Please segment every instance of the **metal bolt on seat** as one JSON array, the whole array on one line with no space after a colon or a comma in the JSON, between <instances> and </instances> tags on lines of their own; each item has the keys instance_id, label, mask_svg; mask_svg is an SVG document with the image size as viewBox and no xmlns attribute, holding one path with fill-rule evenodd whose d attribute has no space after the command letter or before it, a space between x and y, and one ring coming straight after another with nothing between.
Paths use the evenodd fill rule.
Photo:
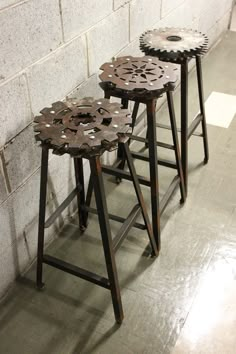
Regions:
<instances>
[{"instance_id":1,"label":"metal bolt on seat","mask_svg":"<svg viewBox=\"0 0 236 354\"><path fill-rule=\"evenodd\" d=\"M181 154L185 184L186 193L187 195L188 179L188 139L193 135L201 136L203 138L204 156L204 163L207 163L209 158L209 153L206 122L204 102L202 71L201 58L207 51L208 40L207 36L195 30L182 28L160 28L158 29L150 30L141 35L140 40L140 48L146 55L150 55L158 58L163 61L179 64L181 68ZM198 86L200 113L193 119L189 127L188 122L188 62L194 57L196 61L197 80ZM202 128L202 133L200 134L196 132L196 128L201 124ZM170 129L168 126L159 124L159 126L166 129Z\"/></svg>"},{"instance_id":2,"label":"metal bolt on seat","mask_svg":"<svg viewBox=\"0 0 236 354\"><path fill-rule=\"evenodd\" d=\"M149 148L149 157L140 152L132 152L133 158L149 162L150 180L138 175L140 183L150 187L151 191L152 223L154 235L159 251L161 246L160 229L160 216L163 212L177 186L180 186L181 197L181 201L185 202L185 196L184 183L180 155L174 110L172 92L177 79L175 71L177 69L175 65L171 64L167 65L156 58L148 56L138 57L127 56L118 58L111 63L105 63L99 68L103 71L100 76L101 81L100 85L105 93L105 97L109 98L112 96L120 98L125 110L130 99L135 102L132 118L132 132L135 124L137 113L137 108L140 103L145 103L147 111L147 135L146 139L132 134L129 135L130 139L145 143L145 146ZM156 140L156 100L164 93L166 93L168 102L169 114L172 131L173 145L160 142ZM171 183L163 199L159 202L159 193L158 164L177 170L177 174ZM118 167L118 171L114 169L113 174L121 178L128 178L127 172L123 170L125 162L124 154L121 146L118 150L118 161L114 164ZM173 150L175 154L175 164L157 157L157 146Z\"/></svg>"},{"instance_id":3,"label":"metal bolt on seat","mask_svg":"<svg viewBox=\"0 0 236 354\"><path fill-rule=\"evenodd\" d=\"M80 100L68 100L64 102L54 102L51 108L44 108L39 116L35 117L35 123L36 140L41 142L42 151L41 170L38 239L37 268L37 285L40 289L43 285L43 263L51 266L110 290L116 321L121 324L123 317L123 312L115 258L115 253L127 235L132 226L147 231L150 242L152 255L158 255L157 248L141 190L135 170L127 141L126 135L130 129L131 117L128 110L122 110L119 103L111 103L106 99L95 100L91 97ZM88 212L98 213L98 217L108 277L104 277L69 263L50 255L44 254L44 238L45 228L50 226L75 197L77 197L80 228L84 231L87 226ZM104 152L115 149L122 144L128 164L131 178L136 194L138 202L134 207L126 219L115 215L109 214L107 208L100 157ZM48 169L48 157L49 149L52 149L55 154L61 155L68 153L74 160L76 187L51 216L45 222ZM86 204L84 183L83 158L88 159L90 164L92 182L94 190L97 209L91 208ZM116 236L112 240L110 227L109 218L123 223ZM145 224L135 222L141 213Z\"/></svg>"}]
</instances>

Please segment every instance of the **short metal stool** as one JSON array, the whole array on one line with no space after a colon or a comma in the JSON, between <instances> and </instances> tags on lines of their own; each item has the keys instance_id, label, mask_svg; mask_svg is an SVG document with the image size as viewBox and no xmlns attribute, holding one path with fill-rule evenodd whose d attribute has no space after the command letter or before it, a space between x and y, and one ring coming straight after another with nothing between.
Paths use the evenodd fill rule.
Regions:
<instances>
[{"instance_id":1,"label":"short metal stool","mask_svg":"<svg viewBox=\"0 0 236 354\"><path fill-rule=\"evenodd\" d=\"M80 100L68 100L64 103L60 102L53 103L51 108L45 108L41 111L41 115L35 118L36 125L33 129L37 132L36 139L41 142L42 151L40 195L37 264L37 285L39 289L44 285L42 279L44 263L110 290L112 299L115 316L117 323L121 323L123 318L123 312L115 259L115 252L118 248L132 226L140 228L147 231L149 237L153 255L157 255L157 250L146 208L127 142L126 134L130 128L130 113L126 110L121 110L121 105L117 103L111 103L105 99L94 100L90 97ZM86 208L84 187L83 158L89 160L93 184L104 253L108 278L101 276L52 256L44 254L44 229L49 227L76 196L78 200L79 223L82 229L86 228L87 214L90 208ZM110 217L123 224L117 234L112 240L109 219L110 215L108 213L104 188L100 158L103 153L117 148L118 143L123 145L138 203L132 210L127 219L112 215ZM56 154L69 154L74 160L76 187L52 215L45 221L48 168L48 154L50 148ZM135 222L141 212L143 216L144 225Z\"/></svg>"},{"instance_id":2,"label":"short metal stool","mask_svg":"<svg viewBox=\"0 0 236 354\"><path fill-rule=\"evenodd\" d=\"M201 57L207 50L208 39L204 34L190 29L168 28L161 28L159 29L149 30L140 37L140 49L147 55L157 57L161 60L181 65L181 155L186 193L187 195L188 183L188 139L193 135L201 136L203 138L204 154L204 163L208 163L209 155L206 120L205 115L204 100L203 87L202 72ZM195 58L196 62L197 79L199 96L200 113L195 117L189 127L188 118L188 63L191 58ZM202 127L202 132L201 134L194 132L200 123ZM159 123L158 126L169 130L169 127Z\"/></svg>"},{"instance_id":3,"label":"short metal stool","mask_svg":"<svg viewBox=\"0 0 236 354\"><path fill-rule=\"evenodd\" d=\"M181 198L181 202L185 202L185 194L183 177L178 140L172 94L173 84L176 80L175 69L174 65L161 62L155 58L149 57L137 57L127 56L119 58L112 62L103 64L100 69L104 72L99 76L102 81L100 85L105 92L105 97L110 98L111 96L121 98L124 108L127 108L129 100L135 101L135 104L143 103L146 105L147 113L147 139L131 134L129 135L130 139L145 143L149 150L149 156L139 152L132 152L133 158L149 162L150 176L150 181L143 177L139 176L140 183L149 186L151 190L152 223L154 236L159 250L161 246L160 227L160 216L163 212L177 186L180 186ZM163 93L167 94L170 121L172 130L173 145L156 141L156 101ZM159 191L158 164L177 170L177 174L171 183L163 198L159 203ZM175 154L175 163L162 159L158 158L157 153L157 146L173 150ZM124 165L121 148L118 152L118 160L115 165L122 169ZM121 172L114 171L114 175L122 178L125 177L125 171ZM133 129L137 112L133 112L132 127Z\"/></svg>"}]
</instances>

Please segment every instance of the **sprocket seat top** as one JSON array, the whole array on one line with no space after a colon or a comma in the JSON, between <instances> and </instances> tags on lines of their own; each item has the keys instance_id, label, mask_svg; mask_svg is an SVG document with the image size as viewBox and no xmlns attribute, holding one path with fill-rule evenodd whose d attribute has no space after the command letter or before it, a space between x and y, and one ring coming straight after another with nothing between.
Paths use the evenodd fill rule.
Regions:
<instances>
[{"instance_id":1,"label":"sprocket seat top","mask_svg":"<svg viewBox=\"0 0 236 354\"><path fill-rule=\"evenodd\" d=\"M34 122L35 122L34 129L36 133L36 140L41 142L51 148L55 154L61 155L67 152L74 157L88 157L92 155L100 155L106 150L111 150L117 147L118 142L126 139L125 134L130 130L131 116L128 110L122 108L121 104L117 103L112 103L106 99L99 99L95 100L90 97L82 99L69 99L64 102L59 101L52 104L52 108L44 108L41 112L40 116L35 117Z\"/></svg>"},{"instance_id":2,"label":"sprocket seat top","mask_svg":"<svg viewBox=\"0 0 236 354\"><path fill-rule=\"evenodd\" d=\"M166 61L172 61L174 62L179 60L193 57L198 54L201 55L207 52L208 39L207 36L197 31L191 29L179 28L161 28L159 29L149 30L141 35L140 40L140 49L147 55L157 57L161 60Z\"/></svg>"}]
</instances>

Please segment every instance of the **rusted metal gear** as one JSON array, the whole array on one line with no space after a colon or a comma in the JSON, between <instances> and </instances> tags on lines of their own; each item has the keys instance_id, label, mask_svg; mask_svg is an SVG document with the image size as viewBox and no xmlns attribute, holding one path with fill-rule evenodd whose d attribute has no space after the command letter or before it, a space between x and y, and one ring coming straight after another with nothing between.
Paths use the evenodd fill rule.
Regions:
<instances>
[{"instance_id":1,"label":"rusted metal gear","mask_svg":"<svg viewBox=\"0 0 236 354\"><path fill-rule=\"evenodd\" d=\"M192 57L198 54L204 54L207 50L208 39L206 35L202 34L202 33L191 29L171 28L162 28L150 30L141 35L140 40L140 49L147 55L151 55L158 58L162 60L177 60L183 58L187 58Z\"/></svg>"},{"instance_id":2,"label":"rusted metal gear","mask_svg":"<svg viewBox=\"0 0 236 354\"><path fill-rule=\"evenodd\" d=\"M113 61L103 64L100 69L104 72L99 76L103 83L109 83L111 87L128 92L135 91L136 94L140 93L141 95L156 91L163 92L170 88L174 89L174 84L177 79L175 72L177 69L175 65L170 64L166 65L166 63L160 61L156 58L148 56L138 57L126 56L124 57L120 57Z\"/></svg>"},{"instance_id":3,"label":"rusted metal gear","mask_svg":"<svg viewBox=\"0 0 236 354\"><path fill-rule=\"evenodd\" d=\"M117 103L112 103L106 99L101 99L95 100L91 97L82 99L70 99L65 102L60 101L53 103L51 108L44 108L41 112L40 116L35 117L34 122L37 123L34 127L34 131L38 133L35 139L49 146L48 147L53 149L56 154L60 154L68 153L74 156L100 155L106 150L111 150L116 147L117 143L125 138L125 134L130 130L131 116L128 110L121 108L121 104Z\"/></svg>"}]
</instances>

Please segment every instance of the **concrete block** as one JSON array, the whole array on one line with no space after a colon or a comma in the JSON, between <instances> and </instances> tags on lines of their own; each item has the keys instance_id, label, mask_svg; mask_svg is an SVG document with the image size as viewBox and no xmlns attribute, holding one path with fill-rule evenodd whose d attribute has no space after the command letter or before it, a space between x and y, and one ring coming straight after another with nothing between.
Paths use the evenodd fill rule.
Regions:
<instances>
[{"instance_id":1,"label":"concrete block","mask_svg":"<svg viewBox=\"0 0 236 354\"><path fill-rule=\"evenodd\" d=\"M2 254L6 249L14 240L11 235L12 235L12 228L13 226L11 222L10 210L9 201L5 201L5 202L1 204L0 209L0 223L1 227L0 238L0 254Z\"/></svg>"},{"instance_id":2,"label":"concrete block","mask_svg":"<svg viewBox=\"0 0 236 354\"><path fill-rule=\"evenodd\" d=\"M90 77L83 83L76 88L76 89L68 96L72 98L77 98L90 97L99 98L104 96L104 91L100 88L99 84L100 80L97 74L95 74Z\"/></svg>"},{"instance_id":3,"label":"concrete block","mask_svg":"<svg viewBox=\"0 0 236 354\"><path fill-rule=\"evenodd\" d=\"M152 28L152 25L158 22L160 18L161 4L161 0L136 0L131 2L130 7L130 37L131 41L133 40L143 32L148 29Z\"/></svg>"},{"instance_id":4,"label":"concrete block","mask_svg":"<svg viewBox=\"0 0 236 354\"><path fill-rule=\"evenodd\" d=\"M0 138L0 147L1 147L29 124L31 120L31 112L29 100L27 90L27 86L26 79L24 76L20 76L8 82L0 85L0 118L0 129L1 133Z\"/></svg>"},{"instance_id":5,"label":"concrete block","mask_svg":"<svg viewBox=\"0 0 236 354\"><path fill-rule=\"evenodd\" d=\"M209 41L209 47L210 47L217 41L228 28L229 20L230 22L231 13L229 10L214 26L210 29L208 33Z\"/></svg>"},{"instance_id":6,"label":"concrete block","mask_svg":"<svg viewBox=\"0 0 236 354\"><path fill-rule=\"evenodd\" d=\"M173 10L182 4L185 0L162 0L161 15L162 19L164 17Z\"/></svg>"},{"instance_id":7,"label":"concrete block","mask_svg":"<svg viewBox=\"0 0 236 354\"><path fill-rule=\"evenodd\" d=\"M161 19L161 20L157 25L157 27L175 27L192 28L193 19L192 16L191 6L187 6L187 5L188 4L184 3L183 4L179 6L172 11L168 15Z\"/></svg>"},{"instance_id":8,"label":"concrete block","mask_svg":"<svg viewBox=\"0 0 236 354\"><path fill-rule=\"evenodd\" d=\"M38 114L39 111L46 106L50 106L54 102L63 98L73 90L73 89L84 81L87 75L87 68L86 45L84 36L74 40L69 44L62 47L57 51L45 59L37 63L30 68L27 74L29 79L29 83L32 106L32 110L34 114Z\"/></svg>"},{"instance_id":9,"label":"concrete block","mask_svg":"<svg viewBox=\"0 0 236 354\"><path fill-rule=\"evenodd\" d=\"M138 38L134 40L118 53L117 56L118 57L129 55L136 56L142 56L145 54L140 50L139 45L139 38Z\"/></svg>"},{"instance_id":10,"label":"concrete block","mask_svg":"<svg viewBox=\"0 0 236 354\"><path fill-rule=\"evenodd\" d=\"M12 192L18 187L39 167L40 161L40 149L36 146L32 124L24 130L10 143L6 147L3 152L10 186Z\"/></svg>"},{"instance_id":11,"label":"concrete block","mask_svg":"<svg viewBox=\"0 0 236 354\"><path fill-rule=\"evenodd\" d=\"M9 8L0 12L0 41L1 45L0 66L0 80L8 77L16 73L49 53L60 45L62 41L62 34L58 0L50 0L52 1L43 0L39 1L35 0L31 0Z\"/></svg>"},{"instance_id":12,"label":"concrete block","mask_svg":"<svg viewBox=\"0 0 236 354\"><path fill-rule=\"evenodd\" d=\"M80 34L88 29L97 23L105 17L112 12L112 0L102 0L98 1L88 0L62 0L61 3L62 15L64 31L65 39L66 41Z\"/></svg>"},{"instance_id":13,"label":"concrete block","mask_svg":"<svg viewBox=\"0 0 236 354\"><path fill-rule=\"evenodd\" d=\"M7 189L6 187L4 175L2 166L1 155L0 158L0 206L1 204L7 197Z\"/></svg>"},{"instance_id":14,"label":"concrete block","mask_svg":"<svg viewBox=\"0 0 236 354\"><path fill-rule=\"evenodd\" d=\"M129 15L128 6L126 6L121 8L107 17L99 23L87 33L88 44L89 58L89 69L90 75L94 74L104 62L108 61L115 55L124 47L128 44L129 40L129 32L128 25Z\"/></svg>"},{"instance_id":15,"label":"concrete block","mask_svg":"<svg viewBox=\"0 0 236 354\"><path fill-rule=\"evenodd\" d=\"M5 295L7 291L10 286L14 281L16 277L15 262L14 254L12 251L11 247L8 247L5 251L0 253L0 299Z\"/></svg>"},{"instance_id":16,"label":"concrete block","mask_svg":"<svg viewBox=\"0 0 236 354\"><path fill-rule=\"evenodd\" d=\"M116 10L120 7L130 2L132 0L114 0L114 10Z\"/></svg>"}]
</instances>

